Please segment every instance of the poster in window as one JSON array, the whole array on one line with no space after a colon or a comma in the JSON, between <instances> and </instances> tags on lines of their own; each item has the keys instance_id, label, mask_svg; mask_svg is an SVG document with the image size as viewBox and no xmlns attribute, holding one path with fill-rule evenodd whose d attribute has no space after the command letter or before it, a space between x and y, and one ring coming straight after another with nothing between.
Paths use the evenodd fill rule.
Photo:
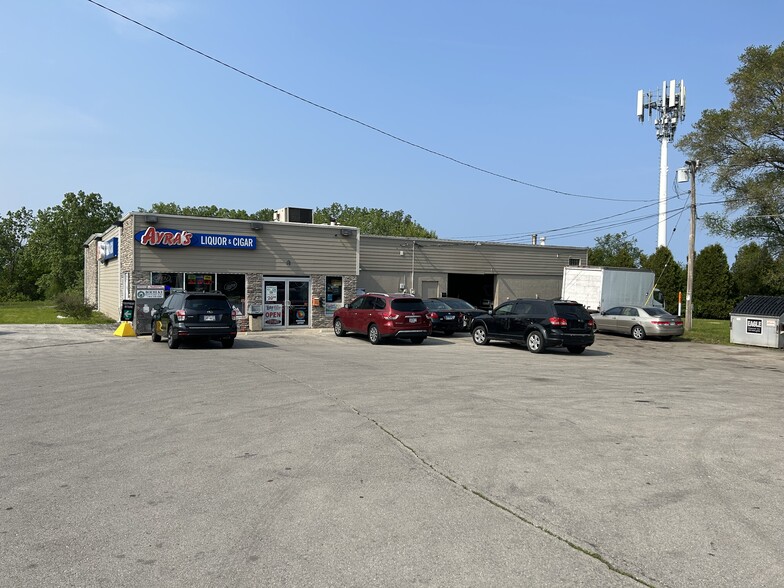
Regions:
<instances>
[{"instance_id":1,"label":"poster in window","mask_svg":"<svg viewBox=\"0 0 784 588\"><path fill-rule=\"evenodd\" d=\"M283 304L264 304L264 312L263 327L274 327L283 325Z\"/></svg>"},{"instance_id":2,"label":"poster in window","mask_svg":"<svg viewBox=\"0 0 784 588\"><path fill-rule=\"evenodd\" d=\"M326 298L325 302L329 303L338 302L338 303L342 301L342 290L343 282L342 277L326 277L326 285L325 292Z\"/></svg>"}]
</instances>

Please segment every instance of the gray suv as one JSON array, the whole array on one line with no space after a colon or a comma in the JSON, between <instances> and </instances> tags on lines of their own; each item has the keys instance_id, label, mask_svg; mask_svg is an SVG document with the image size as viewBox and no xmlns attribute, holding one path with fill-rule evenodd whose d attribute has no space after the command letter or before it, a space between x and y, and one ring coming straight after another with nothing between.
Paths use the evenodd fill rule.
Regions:
<instances>
[{"instance_id":1,"label":"gray suv","mask_svg":"<svg viewBox=\"0 0 784 588\"><path fill-rule=\"evenodd\" d=\"M219 340L225 349L232 347L237 333L236 312L226 296L219 292L195 292L173 291L160 307L155 309L152 315L151 329L153 342L160 342L165 335L169 348L176 349L183 342L203 340Z\"/></svg>"},{"instance_id":2,"label":"gray suv","mask_svg":"<svg viewBox=\"0 0 784 588\"><path fill-rule=\"evenodd\" d=\"M523 344L533 353L540 353L551 347L564 347L571 353L579 354L594 342L594 321L582 304L572 301L532 299L518 299L505 302L488 313L474 318L471 328L473 341L478 345L485 345L494 339Z\"/></svg>"}]
</instances>

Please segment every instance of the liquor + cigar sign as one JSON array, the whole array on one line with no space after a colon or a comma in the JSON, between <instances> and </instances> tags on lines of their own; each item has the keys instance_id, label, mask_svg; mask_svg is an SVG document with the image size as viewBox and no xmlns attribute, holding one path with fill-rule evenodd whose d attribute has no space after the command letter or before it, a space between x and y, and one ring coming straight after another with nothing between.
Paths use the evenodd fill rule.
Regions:
<instances>
[{"instance_id":1,"label":"liquor + cigar sign","mask_svg":"<svg viewBox=\"0 0 784 588\"><path fill-rule=\"evenodd\" d=\"M227 248L234 249L256 249L256 236L246 236L192 233L184 230L176 230L161 228L149 227L145 230L135 233L135 239L143 245L166 248L195 247Z\"/></svg>"}]
</instances>

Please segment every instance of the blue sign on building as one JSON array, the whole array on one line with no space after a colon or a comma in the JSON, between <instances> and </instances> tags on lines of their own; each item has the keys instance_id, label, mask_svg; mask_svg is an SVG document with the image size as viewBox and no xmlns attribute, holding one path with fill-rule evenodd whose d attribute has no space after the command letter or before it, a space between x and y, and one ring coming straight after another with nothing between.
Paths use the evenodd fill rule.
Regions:
<instances>
[{"instance_id":1,"label":"blue sign on building","mask_svg":"<svg viewBox=\"0 0 784 588\"><path fill-rule=\"evenodd\" d=\"M99 244L100 250L100 261L106 262L111 259L117 258L119 253L118 248L118 239L119 238L115 237L102 242Z\"/></svg>"}]
</instances>

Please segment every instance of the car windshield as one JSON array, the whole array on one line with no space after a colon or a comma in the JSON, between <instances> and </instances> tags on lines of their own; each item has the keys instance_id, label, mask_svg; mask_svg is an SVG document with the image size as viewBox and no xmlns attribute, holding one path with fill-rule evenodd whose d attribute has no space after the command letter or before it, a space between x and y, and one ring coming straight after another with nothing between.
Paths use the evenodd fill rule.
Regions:
<instances>
[{"instance_id":1,"label":"car windshield","mask_svg":"<svg viewBox=\"0 0 784 588\"><path fill-rule=\"evenodd\" d=\"M197 311L213 311L230 312L230 307L227 299L220 297L192 297L185 300L185 309Z\"/></svg>"},{"instance_id":2,"label":"car windshield","mask_svg":"<svg viewBox=\"0 0 784 588\"><path fill-rule=\"evenodd\" d=\"M423 301L418 298L396 298L391 300L391 307L392 309L404 312L425 311L426 307Z\"/></svg>"},{"instance_id":3,"label":"car windshield","mask_svg":"<svg viewBox=\"0 0 784 588\"><path fill-rule=\"evenodd\" d=\"M457 299L451 299L443 302L453 309L464 310L471 310L476 308L469 303L463 300Z\"/></svg>"},{"instance_id":4,"label":"car windshield","mask_svg":"<svg viewBox=\"0 0 784 588\"><path fill-rule=\"evenodd\" d=\"M425 304L429 310L441 310L448 311L453 309L450 306L443 302L438 300L425 300Z\"/></svg>"},{"instance_id":5,"label":"car windshield","mask_svg":"<svg viewBox=\"0 0 784 588\"><path fill-rule=\"evenodd\" d=\"M554 304L556 313L559 317L568 317L577 318L583 320L590 320L590 316L586 309L581 304L567 303Z\"/></svg>"}]
</instances>

